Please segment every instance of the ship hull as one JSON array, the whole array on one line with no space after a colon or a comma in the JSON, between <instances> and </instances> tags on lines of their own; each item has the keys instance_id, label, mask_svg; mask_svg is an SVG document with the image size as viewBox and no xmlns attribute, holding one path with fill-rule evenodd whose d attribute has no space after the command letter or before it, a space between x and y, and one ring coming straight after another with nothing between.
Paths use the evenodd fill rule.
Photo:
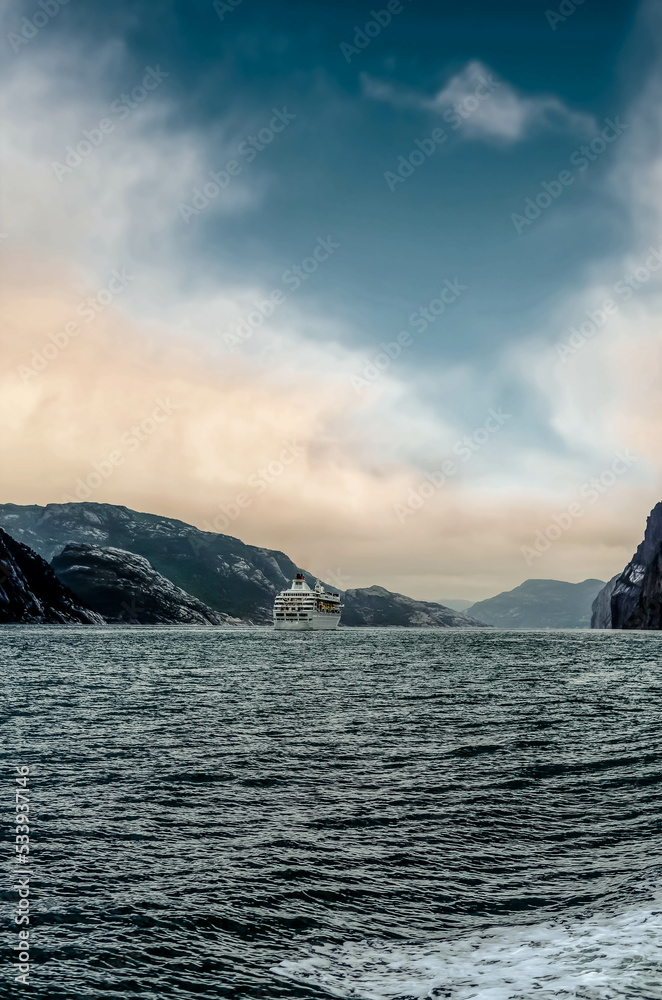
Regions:
<instances>
[{"instance_id":1,"label":"ship hull","mask_svg":"<svg viewBox=\"0 0 662 1000\"><path fill-rule=\"evenodd\" d=\"M277 630L300 631L323 630L332 630L337 628L340 623L340 615L330 614L314 614L309 619L287 620L274 620L274 628Z\"/></svg>"}]
</instances>

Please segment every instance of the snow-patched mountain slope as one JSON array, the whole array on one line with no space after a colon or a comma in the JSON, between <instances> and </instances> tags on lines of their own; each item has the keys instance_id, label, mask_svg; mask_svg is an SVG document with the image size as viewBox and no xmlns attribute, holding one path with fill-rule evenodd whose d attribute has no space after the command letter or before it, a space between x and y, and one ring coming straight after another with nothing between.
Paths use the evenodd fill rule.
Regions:
<instances>
[{"instance_id":1,"label":"snow-patched mountain slope","mask_svg":"<svg viewBox=\"0 0 662 1000\"><path fill-rule=\"evenodd\" d=\"M145 558L125 550L73 543L69 545L52 560L52 566L57 576L75 595L109 622L139 624L222 625L227 626L239 625L238 620L211 609L158 573Z\"/></svg>"}]
</instances>

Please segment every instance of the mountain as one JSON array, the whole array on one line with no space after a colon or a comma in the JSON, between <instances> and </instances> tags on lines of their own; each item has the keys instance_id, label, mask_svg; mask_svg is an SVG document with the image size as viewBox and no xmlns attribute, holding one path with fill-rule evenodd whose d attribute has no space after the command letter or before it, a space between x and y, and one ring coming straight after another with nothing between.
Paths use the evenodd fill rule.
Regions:
<instances>
[{"instance_id":1,"label":"mountain","mask_svg":"<svg viewBox=\"0 0 662 1000\"><path fill-rule=\"evenodd\" d=\"M275 594L289 585L299 569L284 553L248 545L230 536L202 531L181 521L156 515L136 512L122 506L82 502L39 506L0 505L0 522L17 538L29 545L49 561L71 543L125 550L145 558L160 575L213 610L248 623L265 624L271 622L272 607ZM312 586L316 579L306 573L307 582Z\"/></svg>"},{"instance_id":2,"label":"mountain","mask_svg":"<svg viewBox=\"0 0 662 1000\"><path fill-rule=\"evenodd\" d=\"M531 579L514 589L474 604L469 609L471 615L491 625L502 628L588 628L591 620L591 606L594 599L604 585L602 581L591 579L575 584L561 581Z\"/></svg>"},{"instance_id":3,"label":"mountain","mask_svg":"<svg viewBox=\"0 0 662 1000\"><path fill-rule=\"evenodd\" d=\"M297 572L303 572L308 585L314 586L315 578L297 566L282 552L249 545L231 536L202 531L179 520L134 511L122 506L85 502L41 506L0 505L0 521L11 533L50 561L70 545L86 545L98 550L122 550L141 557L149 563L150 569L134 564L129 573L133 581L120 582L118 599L110 595L109 582L106 578L106 596L115 614L124 601L123 586L138 588L138 577L153 570L161 580L152 582L159 592L156 603L163 599L164 578L191 599L196 599L205 606L205 615L212 611L247 624L271 624L274 595L289 586ZM477 623L440 605L414 601L381 588L347 591L343 624L364 626L375 624L392 625L415 624L465 628ZM59 573L71 572L68 578L92 598L84 586L92 587L92 568L82 563L74 581L73 566L77 564L77 554L70 552L62 563L56 562ZM94 573L110 571L109 563L102 571L103 558L99 556ZM120 568L116 561L112 569L116 580L122 580Z\"/></svg>"},{"instance_id":4,"label":"mountain","mask_svg":"<svg viewBox=\"0 0 662 1000\"><path fill-rule=\"evenodd\" d=\"M0 623L71 624L104 624L103 618L82 604L56 577L53 571L43 559L28 547L16 541L0 528Z\"/></svg>"},{"instance_id":5,"label":"mountain","mask_svg":"<svg viewBox=\"0 0 662 1000\"><path fill-rule=\"evenodd\" d=\"M418 601L399 594L390 592L379 586L349 590L344 593L342 619L343 624L351 626L451 627L463 628L484 627L484 623L436 603Z\"/></svg>"},{"instance_id":6,"label":"mountain","mask_svg":"<svg viewBox=\"0 0 662 1000\"><path fill-rule=\"evenodd\" d=\"M135 624L238 625L238 621L212 609L176 586L157 572L145 558L125 550L74 543L67 545L61 554L55 556L51 564L56 575L78 598L109 622Z\"/></svg>"},{"instance_id":7,"label":"mountain","mask_svg":"<svg viewBox=\"0 0 662 1000\"><path fill-rule=\"evenodd\" d=\"M648 516L643 540L625 569L611 580L597 597L593 607L592 628L612 629L659 629L659 596L662 585L661 569L662 533L662 502L656 505Z\"/></svg>"}]
</instances>

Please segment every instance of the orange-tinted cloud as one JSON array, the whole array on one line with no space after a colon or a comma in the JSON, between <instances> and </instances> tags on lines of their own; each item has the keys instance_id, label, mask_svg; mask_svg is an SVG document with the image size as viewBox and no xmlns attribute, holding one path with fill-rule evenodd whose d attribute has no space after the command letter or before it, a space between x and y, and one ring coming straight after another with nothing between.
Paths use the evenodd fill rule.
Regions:
<instances>
[{"instance_id":1,"label":"orange-tinted cloud","mask_svg":"<svg viewBox=\"0 0 662 1000\"><path fill-rule=\"evenodd\" d=\"M0 450L4 501L43 504L73 498L115 503L172 516L241 537L244 541L282 549L324 577L338 571L345 585L381 584L429 598L457 593L479 598L534 575L575 579L609 574L631 554L632 540L640 535L646 510L656 498L653 489L633 493L626 476L538 558L527 566L520 551L548 526L582 483L568 483L562 500L517 489L500 492L472 483L461 466L437 489L406 466L366 464L365 449L350 430L358 402L347 380L331 373L288 378L286 385L238 355L213 355L160 329L139 326L122 309L121 292L88 323L84 303L90 292L70 265L22 250L4 270ZM647 414L640 396L642 426Z\"/></svg>"}]
</instances>

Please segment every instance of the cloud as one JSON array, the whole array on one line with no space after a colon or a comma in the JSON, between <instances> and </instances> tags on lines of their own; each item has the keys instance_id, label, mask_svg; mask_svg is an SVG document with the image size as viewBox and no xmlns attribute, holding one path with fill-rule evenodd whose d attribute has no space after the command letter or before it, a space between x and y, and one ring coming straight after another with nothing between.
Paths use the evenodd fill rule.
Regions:
<instances>
[{"instance_id":1,"label":"cloud","mask_svg":"<svg viewBox=\"0 0 662 1000\"><path fill-rule=\"evenodd\" d=\"M397 108L410 108L440 116L453 128L461 129L467 139L513 143L527 138L543 130L569 130L588 134L593 130L594 120L591 116L571 110L555 95L523 96L510 84L495 77L489 68L477 60L472 60L433 96L395 83L375 79L366 74L362 75L363 93L367 98L388 103Z\"/></svg>"},{"instance_id":2,"label":"cloud","mask_svg":"<svg viewBox=\"0 0 662 1000\"><path fill-rule=\"evenodd\" d=\"M631 127L627 140L617 148L615 164L605 179L602 196L619 209L626 224L621 252L588 266L583 286L561 303L548 324L510 355L511 365L519 368L522 381L535 388L549 410L549 425L571 453L598 465L617 449L627 448L640 457L620 503L607 498L603 539L597 544L609 558L604 577L622 568L622 537L628 538L633 551L641 538L648 510L661 498L662 466L659 444L662 433L660 378L662 370L662 166L662 70L658 62L641 93L627 112ZM650 6L643 16L661 16Z\"/></svg>"},{"instance_id":3,"label":"cloud","mask_svg":"<svg viewBox=\"0 0 662 1000\"><path fill-rule=\"evenodd\" d=\"M618 486L531 571L523 563L520 551L574 493L587 474L537 452L518 456L530 466L519 474L508 448L501 449L498 436L441 487L431 491L422 470L379 454L379 438L373 434L377 418L400 434L433 434L434 423L407 406L409 423L394 412L398 382L375 385L376 400L358 401L346 378L344 355L327 352L303 373L295 367L284 375L256 369L249 357L199 353L190 337L184 341L156 324L139 323L125 312L121 298L111 304L90 323L81 320L79 309L84 281L69 264L25 250L2 269L5 328L0 348L0 464L3 469L3 499L21 503L55 503L80 492L80 483L93 483L89 500L122 504L214 527L255 544L281 549L323 577L339 569L354 587L377 583L432 600L450 587L477 599L536 574L580 580L589 575L607 576L614 565L629 559L630 537L641 529L639 511L650 505L651 493L636 482ZM259 493L251 490L251 479L294 441L301 455ZM452 455L451 427L429 441L431 472ZM401 523L394 507L408 503L424 483L427 500ZM55 351L60 333L73 318L80 326L70 343ZM155 428L149 426L155 405L172 405L171 415ZM224 519L241 493L251 502L227 523ZM124 444L135 426L144 430L139 446ZM622 428L621 441L631 441L637 429ZM27 366L42 368L36 375L21 370ZM120 454L109 473L110 456Z\"/></svg>"},{"instance_id":4,"label":"cloud","mask_svg":"<svg viewBox=\"0 0 662 1000\"><path fill-rule=\"evenodd\" d=\"M0 97L0 110L7 130L1 196L7 239L2 249L6 256L20 255L39 275L44 259L64 261L52 290L75 297L76 309L84 297L104 289L114 269L126 268L132 278L121 298L121 309L137 331L154 328L148 336L155 359L171 337L180 340L180 355L207 360L215 373L244 364L258 384L284 385L295 394L323 372L351 393L352 408L341 407L335 422L369 469L382 462L407 461L412 442L454 440L452 430L418 403L396 375L381 377L378 387L359 401L348 380L368 360L342 343L352 342L346 332L288 290L287 301L231 355L223 342L271 291L251 275L227 280L207 258L197 259L183 239L191 233L177 208L195 186L203 186L210 166L218 166L231 157L236 137L254 130L251 118L215 126L212 143L203 132L175 124L177 107L167 78L75 167L58 179L52 165L65 160L67 146L75 148L106 116L119 91L130 91L136 72L129 70L123 45L110 39L82 68L84 74L94 65L98 71L83 79L76 76L80 63L66 49L25 49L20 60L6 67ZM260 174L245 171L203 211L229 216L259 208L266 188ZM34 348L57 327L44 311L42 336L25 328L24 344ZM77 344L61 361L65 370L81 349ZM358 427L349 427L349 412L358 414Z\"/></svg>"},{"instance_id":5,"label":"cloud","mask_svg":"<svg viewBox=\"0 0 662 1000\"><path fill-rule=\"evenodd\" d=\"M36 46L24 49L5 80L8 140L4 190L8 237L0 249L11 261L4 270L6 327L0 347L0 453L5 499L23 503L58 501L107 461L131 427L149 420L157 399L174 401L173 414L94 489L92 498L175 516L203 525L216 517L292 439L303 444L303 454L225 529L249 542L282 549L323 577L338 567L354 587L376 583L431 599L452 592L479 599L533 575L567 578L608 577L628 559L658 487L641 473L624 479L531 570L519 553L588 476L606 466L612 447L631 447L655 468L660 415L652 364L660 354L652 348L660 312L653 301L631 306L614 342L600 341L555 377L540 334L514 359L507 351L486 378L468 364L432 375L439 397L455 401L459 384L479 426L516 364L523 384L549 403L550 426L570 454L551 453L544 443L522 447L517 436L527 414L519 414L403 524L393 512L450 455L469 418L443 420L415 398L421 377L407 375L407 362L393 364L359 399L347 379L369 360L343 345L351 338L296 294L233 355L218 348L220 337L270 292L252 277L233 283L188 261L177 205L236 140L229 122L217 130L212 147L202 130L173 125L174 96L163 85L60 184L50 162L102 118L114 97L70 78L80 61ZM521 97L505 82L466 119L467 136L513 142L537 128L581 126L556 98ZM651 241L660 206L656 185L661 163L649 130L659 130L654 87L639 109L642 142L622 155L615 190L632 213L646 219ZM136 281L34 376L21 378L20 366L34 363L33 351L53 355L53 339L78 313L83 300L105 285L112 268L136 264ZM431 99L387 85L370 96L443 115L472 94L486 69L473 62ZM264 192L258 177L245 175L207 210L234 214L259 208ZM562 331L573 321L570 314L602 300L605 281L597 276L578 298L566 303ZM107 59L123 66L121 50Z\"/></svg>"},{"instance_id":6,"label":"cloud","mask_svg":"<svg viewBox=\"0 0 662 1000\"><path fill-rule=\"evenodd\" d=\"M152 67L162 78L151 91L141 88L148 68L132 66L122 45L111 40L82 65L72 45L24 50L18 60L5 66L0 93L0 110L4 131L2 202L3 225L11 238L76 260L93 282L103 282L108 271L118 264L130 264L146 273L171 266L174 258L182 257L180 203L190 200L193 188L210 180L206 173L232 156L234 138L229 124L215 132L213 148L201 132L173 123L172 78L166 67ZM264 180L255 172L249 177L240 176L209 205L208 215L232 215L257 208L264 194ZM137 84L140 100L124 103L124 92L132 93ZM108 133L99 129L102 122L110 123ZM84 77L95 66L97 76Z\"/></svg>"}]
</instances>

